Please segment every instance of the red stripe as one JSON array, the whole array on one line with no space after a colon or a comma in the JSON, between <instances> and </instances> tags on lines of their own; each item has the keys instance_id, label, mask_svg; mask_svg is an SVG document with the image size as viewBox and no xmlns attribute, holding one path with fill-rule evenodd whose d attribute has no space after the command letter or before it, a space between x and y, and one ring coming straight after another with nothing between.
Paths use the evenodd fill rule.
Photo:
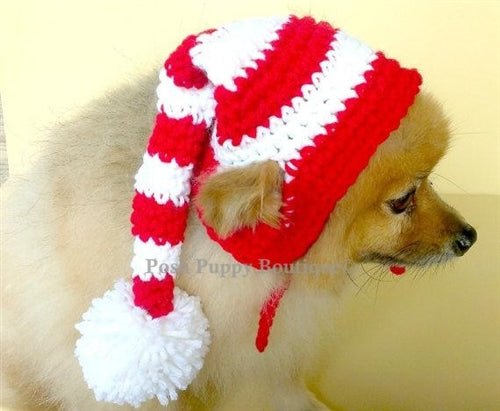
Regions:
<instances>
[{"instance_id":1,"label":"red stripe","mask_svg":"<svg viewBox=\"0 0 500 411\"><path fill-rule=\"evenodd\" d=\"M177 244L183 240L189 207L187 203L179 207L176 206L170 201L163 205L157 204L154 198L149 198L142 194L136 192L133 202L133 211L131 215L132 230L132 234L139 237L144 242L151 238L157 245L163 245L168 241L172 246Z\"/></svg>"},{"instance_id":2,"label":"red stripe","mask_svg":"<svg viewBox=\"0 0 500 411\"><path fill-rule=\"evenodd\" d=\"M164 113L159 113L156 118L156 123L149 141L147 152L151 155L158 154L159 158L165 162L170 162L173 158L181 166L186 166L192 163L195 163L204 144L207 144L207 130L204 122L194 125L192 115L181 119L174 119L170 118Z\"/></svg>"},{"instance_id":3,"label":"red stripe","mask_svg":"<svg viewBox=\"0 0 500 411\"><path fill-rule=\"evenodd\" d=\"M202 88L208 84L207 78L204 72L194 65L189 52L197 43L197 35L192 35L187 37L169 57L165 62L164 66L168 74L173 80L174 84L180 87L191 88Z\"/></svg>"},{"instance_id":4,"label":"red stripe","mask_svg":"<svg viewBox=\"0 0 500 411\"><path fill-rule=\"evenodd\" d=\"M174 308L173 302L174 294L174 284L173 277L167 274L164 279L160 280L154 277L147 281L143 281L138 277L134 277L132 286L134 297L134 303L136 306L144 309L154 318L160 317L169 314Z\"/></svg>"},{"instance_id":5,"label":"red stripe","mask_svg":"<svg viewBox=\"0 0 500 411\"><path fill-rule=\"evenodd\" d=\"M218 121L217 130L220 144L229 139L234 144L240 144L243 135L254 137L258 126L269 127L269 117L274 116L281 117L281 108L285 105L291 105L292 98L301 95L301 87L305 84L311 84L311 78L312 74L321 70L320 63L324 60L334 38L335 30L327 23L317 23L310 17L301 18L293 17L278 33L279 39L272 43L272 50L264 50L265 60L257 60L257 68L246 68L246 77L240 77L235 80L237 90L233 92L219 86L215 91L215 96L218 103L216 110L216 117Z\"/></svg>"}]
</instances>

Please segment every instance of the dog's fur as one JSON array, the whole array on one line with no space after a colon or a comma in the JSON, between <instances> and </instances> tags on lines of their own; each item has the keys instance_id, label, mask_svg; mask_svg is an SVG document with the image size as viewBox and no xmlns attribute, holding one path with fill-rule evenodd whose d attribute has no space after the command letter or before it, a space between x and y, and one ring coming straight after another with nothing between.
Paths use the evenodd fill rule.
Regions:
<instances>
[{"instance_id":1,"label":"dog's fur","mask_svg":"<svg viewBox=\"0 0 500 411\"><path fill-rule=\"evenodd\" d=\"M209 273L197 274L196 259L206 259L220 264L233 262L232 258L208 237L195 215L190 216L178 282L180 287L200 297L211 327L212 343L204 367L194 382L171 409L261 410L265 409L290 410L327 409L305 388L304 379L316 369L321 343L332 327L332 320L351 263L370 261L421 264L446 259L453 255L451 243L465 223L432 189L427 176L446 150L448 139L448 125L439 106L428 94L421 93L398 129L381 145L368 166L336 207L319 238L304 258L310 263L335 263L337 270L313 275L295 274L278 312L267 351L261 355L253 346L261 303L286 274L279 272L252 272L234 277ZM5 205L2 259L2 387L17 404L51 406L77 411L128 409L95 402L92 392L86 386L73 351L78 334L74 327L94 297L102 295L118 278L128 276L132 245L129 224L130 205L133 193L133 176L138 168L154 116L154 75L124 88L92 104L81 115L57 128L49 140L46 153L31 175L20 178L11 178L4 190ZM252 226L260 220L275 225L279 218L281 172L272 162L214 175L205 181L197 199L209 220L222 236L242 226ZM418 188L408 213L393 214L388 202L401 196L414 186ZM140 408L145 410L162 409L154 400Z\"/></svg>"}]
</instances>

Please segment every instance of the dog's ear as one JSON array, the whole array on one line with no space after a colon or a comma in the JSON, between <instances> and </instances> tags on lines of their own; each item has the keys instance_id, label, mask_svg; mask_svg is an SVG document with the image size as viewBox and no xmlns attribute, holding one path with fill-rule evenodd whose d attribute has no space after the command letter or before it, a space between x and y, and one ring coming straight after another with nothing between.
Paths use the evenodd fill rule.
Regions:
<instances>
[{"instance_id":1,"label":"dog's ear","mask_svg":"<svg viewBox=\"0 0 500 411\"><path fill-rule=\"evenodd\" d=\"M200 189L195 201L202 212L205 222L214 229L219 236L223 238L243 227L254 227L261 222L277 228L280 218L281 196L281 190L283 179L283 173L277 162L267 161L258 164L230 169L201 180Z\"/></svg>"}]
</instances>

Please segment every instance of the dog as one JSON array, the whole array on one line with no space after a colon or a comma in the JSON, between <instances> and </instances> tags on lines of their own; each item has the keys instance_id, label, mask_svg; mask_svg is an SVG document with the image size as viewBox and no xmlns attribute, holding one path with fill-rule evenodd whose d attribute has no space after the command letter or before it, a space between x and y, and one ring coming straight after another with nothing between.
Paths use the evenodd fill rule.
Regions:
<instances>
[{"instance_id":1,"label":"dog","mask_svg":"<svg viewBox=\"0 0 500 411\"><path fill-rule=\"evenodd\" d=\"M349 268L357 263L373 262L391 266L425 266L463 255L476 241L476 231L435 192L428 177L448 147L450 132L445 112L430 93L420 92L395 131L379 146L369 162L331 212L318 238L297 262L324 268L313 275L294 273L275 318L269 346L263 354L254 349L256 324L263 301L291 275L285 269L263 270L247 267L242 275L217 275L199 270L201 261L231 266L236 260L210 238L194 210L190 211L176 284L190 294L198 296L210 324L211 344L202 369L192 383L168 409L261 410L324 410L329 409L307 388L307 377L317 369L323 340L330 337L331 321L349 286ZM11 178L4 188L2 251L2 390L14 406L88 410L133 409L97 402L85 383L73 352L78 333L74 326L95 296L101 295L127 270L130 259L129 209L134 193L131 182L139 164L154 115L156 76L151 75L132 85L125 86L90 104L81 114L54 130L40 161L28 179ZM286 177L277 161L265 161L199 177L199 188L193 201L203 212L204 222L223 238L243 228L252 228L262 223L272 226L280 222L282 206L281 189ZM142 405L141 410L163 409L152 400Z\"/></svg>"}]
</instances>

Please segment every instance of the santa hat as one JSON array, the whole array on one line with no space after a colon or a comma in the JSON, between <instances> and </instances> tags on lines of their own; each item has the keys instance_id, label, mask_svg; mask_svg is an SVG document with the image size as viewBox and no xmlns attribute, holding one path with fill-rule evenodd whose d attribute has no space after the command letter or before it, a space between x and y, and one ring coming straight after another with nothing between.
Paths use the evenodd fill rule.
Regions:
<instances>
[{"instance_id":1,"label":"santa hat","mask_svg":"<svg viewBox=\"0 0 500 411\"><path fill-rule=\"evenodd\" d=\"M271 263L291 263L304 255L320 234L329 215L366 165L377 148L398 126L418 92L421 78L417 71L401 68L397 61L389 59L325 22L292 16L243 21L188 37L168 58L160 74L157 117L142 164L135 178L135 194L131 219L134 248L132 263L132 281L121 280L100 299L95 299L77 327L82 334L75 347L86 380L98 400L136 405L155 397L164 405L177 398L177 392L186 388L200 369L209 344L208 321L202 311L199 299L175 287L175 278L187 220L194 172L208 174L270 160L276 161L284 171L285 179L282 188L282 219L278 228L261 223L254 228L243 228L222 239L206 222L207 233L239 262L256 266L264 259ZM277 303L273 293L269 308L274 313ZM155 267L148 267L148 261L156 261ZM202 222L204 210L198 210ZM260 320L270 326L269 319Z\"/></svg>"}]
</instances>

